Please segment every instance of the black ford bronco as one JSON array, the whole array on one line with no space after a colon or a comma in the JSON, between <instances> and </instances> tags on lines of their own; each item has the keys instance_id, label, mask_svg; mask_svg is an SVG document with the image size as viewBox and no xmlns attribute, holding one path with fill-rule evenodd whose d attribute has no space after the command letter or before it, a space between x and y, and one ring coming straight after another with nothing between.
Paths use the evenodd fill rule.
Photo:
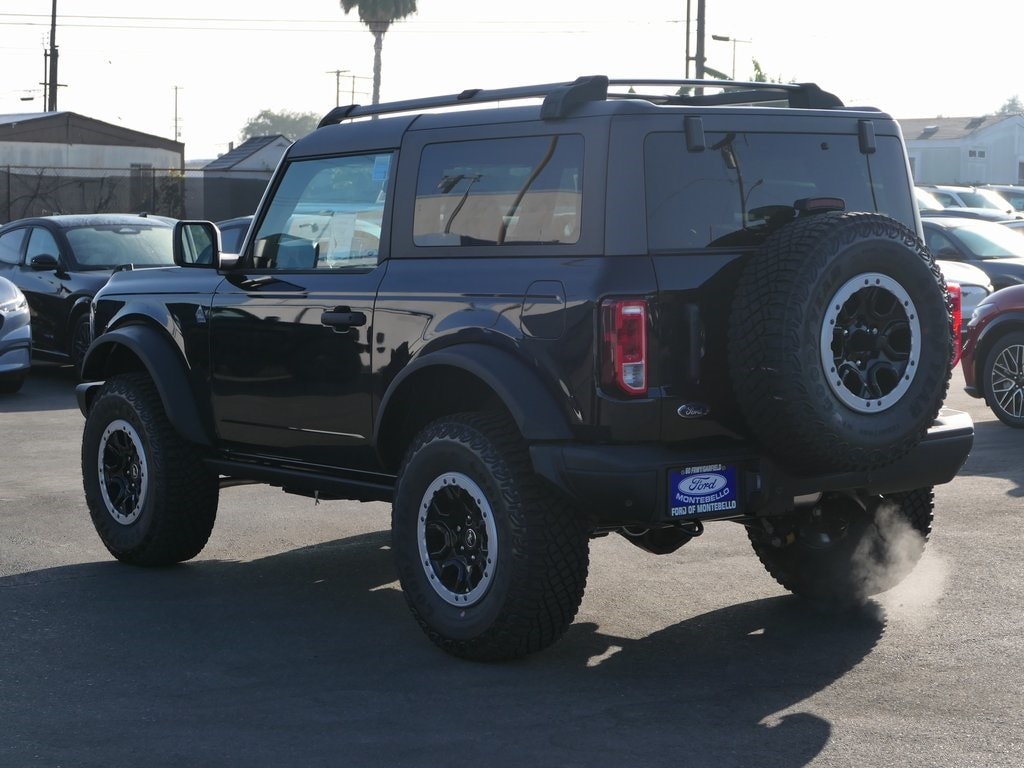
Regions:
<instances>
[{"instance_id":1,"label":"black ford bronco","mask_svg":"<svg viewBox=\"0 0 1024 768\"><path fill-rule=\"evenodd\" d=\"M93 333L77 395L85 418L81 458L85 496L97 531L114 558L141 566L170 564L197 556L212 533L221 488L253 481L316 498L389 501L395 563L411 611L430 638L451 654L474 659L509 659L542 649L561 637L579 609L587 576L590 538L615 532L646 551L666 555L699 536L709 520L739 523L768 572L787 589L815 600L844 604L890 588L906 574L931 530L934 485L952 481L973 446L969 416L943 408L955 349L958 306L923 243L905 147L896 121L877 109L848 107L815 85L651 80L619 81L597 76L565 82L336 109L284 155L238 254L221 253L215 225L187 220L175 225L175 267L120 272L94 298ZM899 528L914 533L915 555L896 554Z\"/></svg>"}]
</instances>

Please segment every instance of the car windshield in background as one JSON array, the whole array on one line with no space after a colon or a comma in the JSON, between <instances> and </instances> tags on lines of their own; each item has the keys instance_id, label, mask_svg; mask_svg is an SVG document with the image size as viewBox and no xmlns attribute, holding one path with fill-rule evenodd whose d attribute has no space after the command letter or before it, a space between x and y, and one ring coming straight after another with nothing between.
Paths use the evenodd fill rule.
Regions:
<instances>
[{"instance_id":1,"label":"car windshield in background","mask_svg":"<svg viewBox=\"0 0 1024 768\"><path fill-rule=\"evenodd\" d=\"M966 207L991 208L1004 211L1010 210L1013 206L997 192L990 190L979 189L977 190L961 191L959 194Z\"/></svg>"},{"instance_id":2,"label":"car windshield in background","mask_svg":"<svg viewBox=\"0 0 1024 768\"><path fill-rule=\"evenodd\" d=\"M978 259L1024 258L1024 240L1019 233L1000 225L991 226L986 223L981 225L966 224L955 229L955 234Z\"/></svg>"},{"instance_id":3,"label":"car windshield in background","mask_svg":"<svg viewBox=\"0 0 1024 768\"><path fill-rule=\"evenodd\" d=\"M897 138L878 137L876 153L861 153L856 135L822 135L815 141L808 135L735 132L706 134L707 152L689 152L684 134L664 131L650 135L645 145L649 248L663 250L758 244L775 225L793 219L795 202L808 198L841 198L847 211L871 211L885 214L913 228L915 219L901 146Z\"/></svg>"},{"instance_id":4,"label":"car windshield in background","mask_svg":"<svg viewBox=\"0 0 1024 768\"><path fill-rule=\"evenodd\" d=\"M66 235L79 268L83 270L102 270L131 265L139 267L173 265L172 242L172 228L165 226L118 225L81 226L66 230Z\"/></svg>"}]
</instances>

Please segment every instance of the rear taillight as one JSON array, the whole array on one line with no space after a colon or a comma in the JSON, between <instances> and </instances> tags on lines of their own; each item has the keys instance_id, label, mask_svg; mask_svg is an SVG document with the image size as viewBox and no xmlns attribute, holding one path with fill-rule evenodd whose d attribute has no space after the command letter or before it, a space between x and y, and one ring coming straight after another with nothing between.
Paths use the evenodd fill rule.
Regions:
<instances>
[{"instance_id":1,"label":"rear taillight","mask_svg":"<svg viewBox=\"0 0 1024 768\"><path fill-rule=\"evenodd\" d=\"M947 287L950 299L951 312L952 316L953 336L954 351L951 366L955 367L960 360L961 354L962 320L962 297L961 288L958 283L948 283Z\"/></svg>"},{"instance_id":2,"label":"rear taillight","mask_svg":"<svg viewBox=\"0 0 1024 768\"><path fill-rule=\"evenodd\" d=\"M645 396L648 390L647 371L647 319L648 309L646 301L634 299L606 299L601 306L602 331L601 382L605 391L614 391L633 396Z\"/></svg>"}]
</instances>

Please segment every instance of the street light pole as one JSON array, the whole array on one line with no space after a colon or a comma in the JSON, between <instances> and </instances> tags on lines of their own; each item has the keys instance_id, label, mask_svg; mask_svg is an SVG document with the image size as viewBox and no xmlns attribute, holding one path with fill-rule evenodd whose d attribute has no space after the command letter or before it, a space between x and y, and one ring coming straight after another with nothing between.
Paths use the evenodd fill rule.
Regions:
<instances>
[{"instance_id":1,"label":"street light pole","mask_svg":"<svg viewBox=\"0 0 1024 768\"><path fill-rule=\"evenodd\" d=\"M727 42L732 42L732 62L731 79L736 80L736 43L752 43L752 40L738 39L730 36L718 35L713 34L712 39L716 41Z\"/></svg>"}]
</instances>

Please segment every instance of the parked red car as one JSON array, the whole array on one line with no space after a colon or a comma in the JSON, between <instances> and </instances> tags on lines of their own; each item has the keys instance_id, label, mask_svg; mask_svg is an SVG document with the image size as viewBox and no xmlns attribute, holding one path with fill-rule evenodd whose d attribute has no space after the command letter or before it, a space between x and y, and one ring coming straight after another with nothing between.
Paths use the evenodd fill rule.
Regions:
<instances>
[{"instance_id":1,"label":"parked red car","mask_svg":"<svg viewBox=\"0 0 1024 768\"><path fill-rule=\"evenodd\" d=\"M991 410L1004 423L1015 428L1024 428L1024 284L995 291L978 305L964 330L961 361L966 391L969 395L984 399Z\"/></svg>"}]
</instances>

